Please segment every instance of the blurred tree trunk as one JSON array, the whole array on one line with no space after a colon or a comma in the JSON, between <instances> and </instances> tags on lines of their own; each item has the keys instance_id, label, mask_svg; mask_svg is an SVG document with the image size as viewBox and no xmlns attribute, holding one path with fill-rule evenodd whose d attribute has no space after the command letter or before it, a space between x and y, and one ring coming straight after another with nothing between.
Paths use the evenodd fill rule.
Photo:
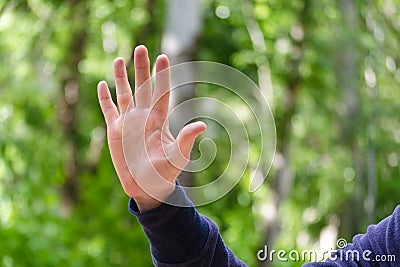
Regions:
<instances>
[{"instance_id":1,"label":"blurred tree trunk","mask_svg":"<svg viewBox=\"0 0 400 267\"><path fill-rule=\"evenodd\" d=\"M258 85L262 94L268 102L272 110L273 106L273 91L271 77L270 65L267 56L267 50L264 35L257 21L253 15L253 5L252 0L248 0L246 1L242 1L242 10L245 22L246 27L251 40L254 51L259 55L258 59L256 63L258 80Z\"/></svg>"},{"instance_id":2,"label":"blurred tree trunk","mask_svg":"<svg viewBox=\"0 0 400 267\"><path fill-rule=\"evenodd\" d=\"M366 224L368 225L374 223L376 214L375 212L377 201L376 197L378 188L377 187L377 174L376 151L377 147L376 143L377 121L379 106L378 90L376 87L376 77L373 70L375 66L371 65L371 72L364 71L364 77L367 85L366 89L368 97L366 101L369 108L368 118L366 119L367 127L366 125L367 143L368 146L367 151L366 162L367 182L367 190L364 204L366 216ZM387 28L396 35L400 32L393 24L393 15L396 13L388 12L384 12L384 23ZM367 31L369 30L372 34L380 27L372 22L370 17L366 16L362 25ZM395 55L390 55L390 57L394 56L394 62L398 62L400 58ZM368 52L368 54L373 54L375 49L371 48ZM379 10L377 3L374 3L374 9ZM386 51L391 51L394 49L389 46ZM387 46L389 42L386 42L382 45ZM373 77L366 77L369 75L373 75Z\"/></svg>"},{"instance_id":3,"label":"blurred tree trunk","mask_svg":"<svg viewBox=\"0 0 400 267\"><path fill-rule=\"evenodd\" d=\"M273 249L281 230L280 228L279 211L282 204L287 198L291 191L293 185L294 175L290 165L291 161L291 146L290 142L292 130L291 120L296 111L298 96L302 79L298 69L303 58L304 48L304 42L310 22L310 1L306 0L301 10L299 10L299 23L298 27L301 27L304 33L303 38L294 41L296 52L300 55L292 57L292 71L288 74L286 90L280 114L275 114L277 134L277 147L274 165L276 171L274 179L271 185L271 191L273 194L273 204L274 211L271 211L277 215L268 221L265 233L265 237L263 245L266 244L269 249ZM260 262L259 267L268 267L273 265L273 262L268 260Z\"/></svg>"},{"instance_id":4,"label":"blurred tree trunk","mask_svg":"<svg viewBox=\"0 0 400 267\"><path fill-rule=\"evenodd\" d=\"M369 140L368 144L367 159L367 192L365 202L365 209L367 217L366 224L370 224L374 223L375 217L376 195L377 190L376 179L376 151L374 141L370 135L368 138ZM373 118L370 123L375 121ZM374 127L372 124L370 127Z\"/></svg>"},{"instance_id":5,"label":"blurred tree trunk","mask_svg":"<svg viewBox=\"0 0 400 267\"><path fill-rule=\"evenodd\" d=\"M363 178L363 159L359 141L360 131L363 127L360 114L361 110L360 105L359 86L359 49L360 49L357 38L359 30L359 16L357 8L353 0L339 0L339 7L342 17L342 30L337 43L338 50L337 51L338 62L337 67L337 78L342 97L343 109L341 121L342 139L342 143L352 151L354 163L349 163L349 167L354 168L355 174L355 194L344 204L341 225L341 234L345 237L349 238L358 232L362 217L362 199L364 183Z\"/></svg>"},{"instance_id":6,"label":"blurred tree trunk","mask_svg":"<svg viewBox=\"0 0 400 267\"><path fill-rule=\"evenodd\" d=\"M69 22L73 25L71 32L72 35L71 42L66 50L68 54L66 61L61 64L59 74L63 92L60 100L59 115L59 119L62 125L65 137L68 154L64 167L65 171L65 181L62 187L62 213L65 217L70 215L74 206L78 200L79 194L79 176L84 164L78 160L78 155L77 108L79 100L79 74L78 65L82 59L85 47L87 33L86 30L86 22L88 15L87 3L72 0L69 2L70 8Z\"/></svg>"},{"instance_id":7,"label":"blurred tree trunk","mask_svg":"<svg viewBox=\"0 0 400 267\"><path fill-rule=\"evenodd\" d=\"M197 41L201 33L203 24L202 9L202 5L200 0L168 0L166 8L165 26L161 45L161 49L169 58L172 65L195 60L197 55L198 49ZM171 77L171 94L170 107L174 107L185 101L194 97L195 84L188 84L174 89L174 77ZM182 172L179 178L180 183L185 186L193 185L194 182L192 173L186 172ZM182 127L174 123L174 116L177 121L181 121L179 118L180 114L174 114L170 124L171 130L175 135L179 130L177 126ZM185 73L179 73L187 77L193 77L191 80L195 81L196 73L194 68L185 68ZM194 118L194 111L196 107L191 105L190 109L184 111L186 117Z\"/></svg>"}]
</instances>

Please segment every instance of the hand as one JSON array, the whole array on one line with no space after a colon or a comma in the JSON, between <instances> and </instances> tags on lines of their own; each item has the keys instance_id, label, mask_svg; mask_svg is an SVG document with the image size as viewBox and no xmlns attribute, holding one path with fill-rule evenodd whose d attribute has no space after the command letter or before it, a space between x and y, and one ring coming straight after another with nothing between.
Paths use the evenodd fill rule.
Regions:
<instances>
[{"instance_id":1,"label":"hand","mask_svg":"<svg viewBox=\"0 0 400 267\"><path fill-rule=\"evenodd\" d=\"M113 102L106 82L102 81L98 84L98 96L100 104L107 126L108 143L114 167L124 190L126 194L135 200L141 212L157 207L174 191L176 179L189 160L192 147L196 137L206 129L205 123L197 122L186 125L180 132L175 140L168 128L168 112L170 85L169 63L168 58L164 55L159 56L156 61L156 71L153 95L150 79L150 66L147 49L143 46L137 46L134 55L135 79L135 96L133 101L132 92L128 80L124 60L118 57L114 62L114 71L118 108Z\"/></svg>"}]
</instances>

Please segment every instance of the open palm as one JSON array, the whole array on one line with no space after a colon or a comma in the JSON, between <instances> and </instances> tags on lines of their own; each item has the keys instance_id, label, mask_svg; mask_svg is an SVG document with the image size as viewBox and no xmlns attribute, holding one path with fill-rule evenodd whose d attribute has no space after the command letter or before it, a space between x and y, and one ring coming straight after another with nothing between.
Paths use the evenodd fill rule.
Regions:
<instances>
[{"instance_id":1,"label":"open palm","mask_svg":"<svg viewBox=\"0 0 400 267\"><path fill-rule=\"evenodd\" d=\"M141 211L156 207L172 193L175 187L175 180L189 160L191 150L196 137L205 130L205 124L201 122L196 122L185 126L181 131L176 139L171 134L168 128L168 112L170 85L169 79L169 65L168 58L164 55L159 56L156 61L156 71L153 94L150 79L150 65L147 50L144 46L138 46L135 50L134 58L135 76L135 92L134 101L128 80L124 60L118 57L114 62L114 74L117 96L118 109L113 102L106 82L102 81L98 86L98 97L107 126L108 143L113 163L122 186L126 194L135 199Z\"/></svg>"}]
</instances>

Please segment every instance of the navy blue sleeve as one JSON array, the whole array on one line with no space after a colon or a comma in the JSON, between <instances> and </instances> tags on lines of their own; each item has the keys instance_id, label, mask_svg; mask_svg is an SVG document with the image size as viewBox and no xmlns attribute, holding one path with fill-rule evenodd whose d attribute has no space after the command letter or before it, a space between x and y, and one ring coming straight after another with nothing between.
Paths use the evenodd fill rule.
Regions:
<instances>
[{"instance_id":1,"label":"navy blue sleeve","mask_svg":"<svg viewBox=\"0 0 400 267\"><path fill-rule=\"evenodd\" d=\"M386 218L376 225L370 225L367 229L366 234L360 234L355 236L352 242L332 255L326 262L314 263L308 263L302 266L305 267L328 267L361 266L365 267L382 266L400 266L400 205L395 210L392 215Z\"/></svg>"},{"instance_id":2,"label":"navy blue sleeve","mask_svg":"<svg viewBox=\"0 0 400 267\"><path fill-rule=\"evenodd\" d=\"M213 266L217 267L232 266L248 266L243 262L235 257L231 250L226 247L219 233L218 228L211 220L206 217L199 214L186 196L183 189L178 184L170 198L178 198L191 207L178 207L166 204L162 204L158 207L152 210L140 213L134 200L130 198L129 205L130 212L136 216L150 242L150 247L153 261L156 266L175 267L182 266Z\"/></svg>"}]
</instances>

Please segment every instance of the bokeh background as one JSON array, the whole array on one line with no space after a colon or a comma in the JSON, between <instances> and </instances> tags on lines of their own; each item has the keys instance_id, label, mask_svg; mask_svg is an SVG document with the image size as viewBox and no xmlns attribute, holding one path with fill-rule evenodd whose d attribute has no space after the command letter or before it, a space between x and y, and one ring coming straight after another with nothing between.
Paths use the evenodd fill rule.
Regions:
<instances>
[{"instance_id":1,"label":"bokeh background","mask_svg":"<svg viewBox=\"0 0 400 267\"><path fill-rule=\"evenodd\" d=\"M277 149L274 163L266 181L256 193L250 194L247 189L249 175L255 171L265 174L269 166L255 170L249 165L243 180L226 197L198 209L216 222L226 243L237 255L251 266L300 266L302 262L258 262L255 254L267 244L270 249L312 249L321 250L335 248L337 238L350 238L390 214L400 199L399 149L400 145L400 2L393 0L294 0L290 1L270 0L172 0L166 1L144 0L115 0L59 1L53 0L8 1L0 0L0 266L152 266L148 243L137 220L127 212L127 201L113 169L105 138L105 127L96 96L96 85L99 80L106 79L115 95L112 77L112 61L118 55L130 62L135 45L144 44L149 48L151 62L161 53L166 53L174 63L196 60L207 60L228 64L250 76L269 99L275 117L277 133ZM219 175L228 158L220 154L210 168L191 177L189 183L202 183ZM213 90L194 88L185 95L176 95L176 102L199 95L213 96ZM221 152L228 145L225 133L221 130L220 138L214 138ZM134 71L129 67L131 78Z\"/></svg>"}]
</instances>

